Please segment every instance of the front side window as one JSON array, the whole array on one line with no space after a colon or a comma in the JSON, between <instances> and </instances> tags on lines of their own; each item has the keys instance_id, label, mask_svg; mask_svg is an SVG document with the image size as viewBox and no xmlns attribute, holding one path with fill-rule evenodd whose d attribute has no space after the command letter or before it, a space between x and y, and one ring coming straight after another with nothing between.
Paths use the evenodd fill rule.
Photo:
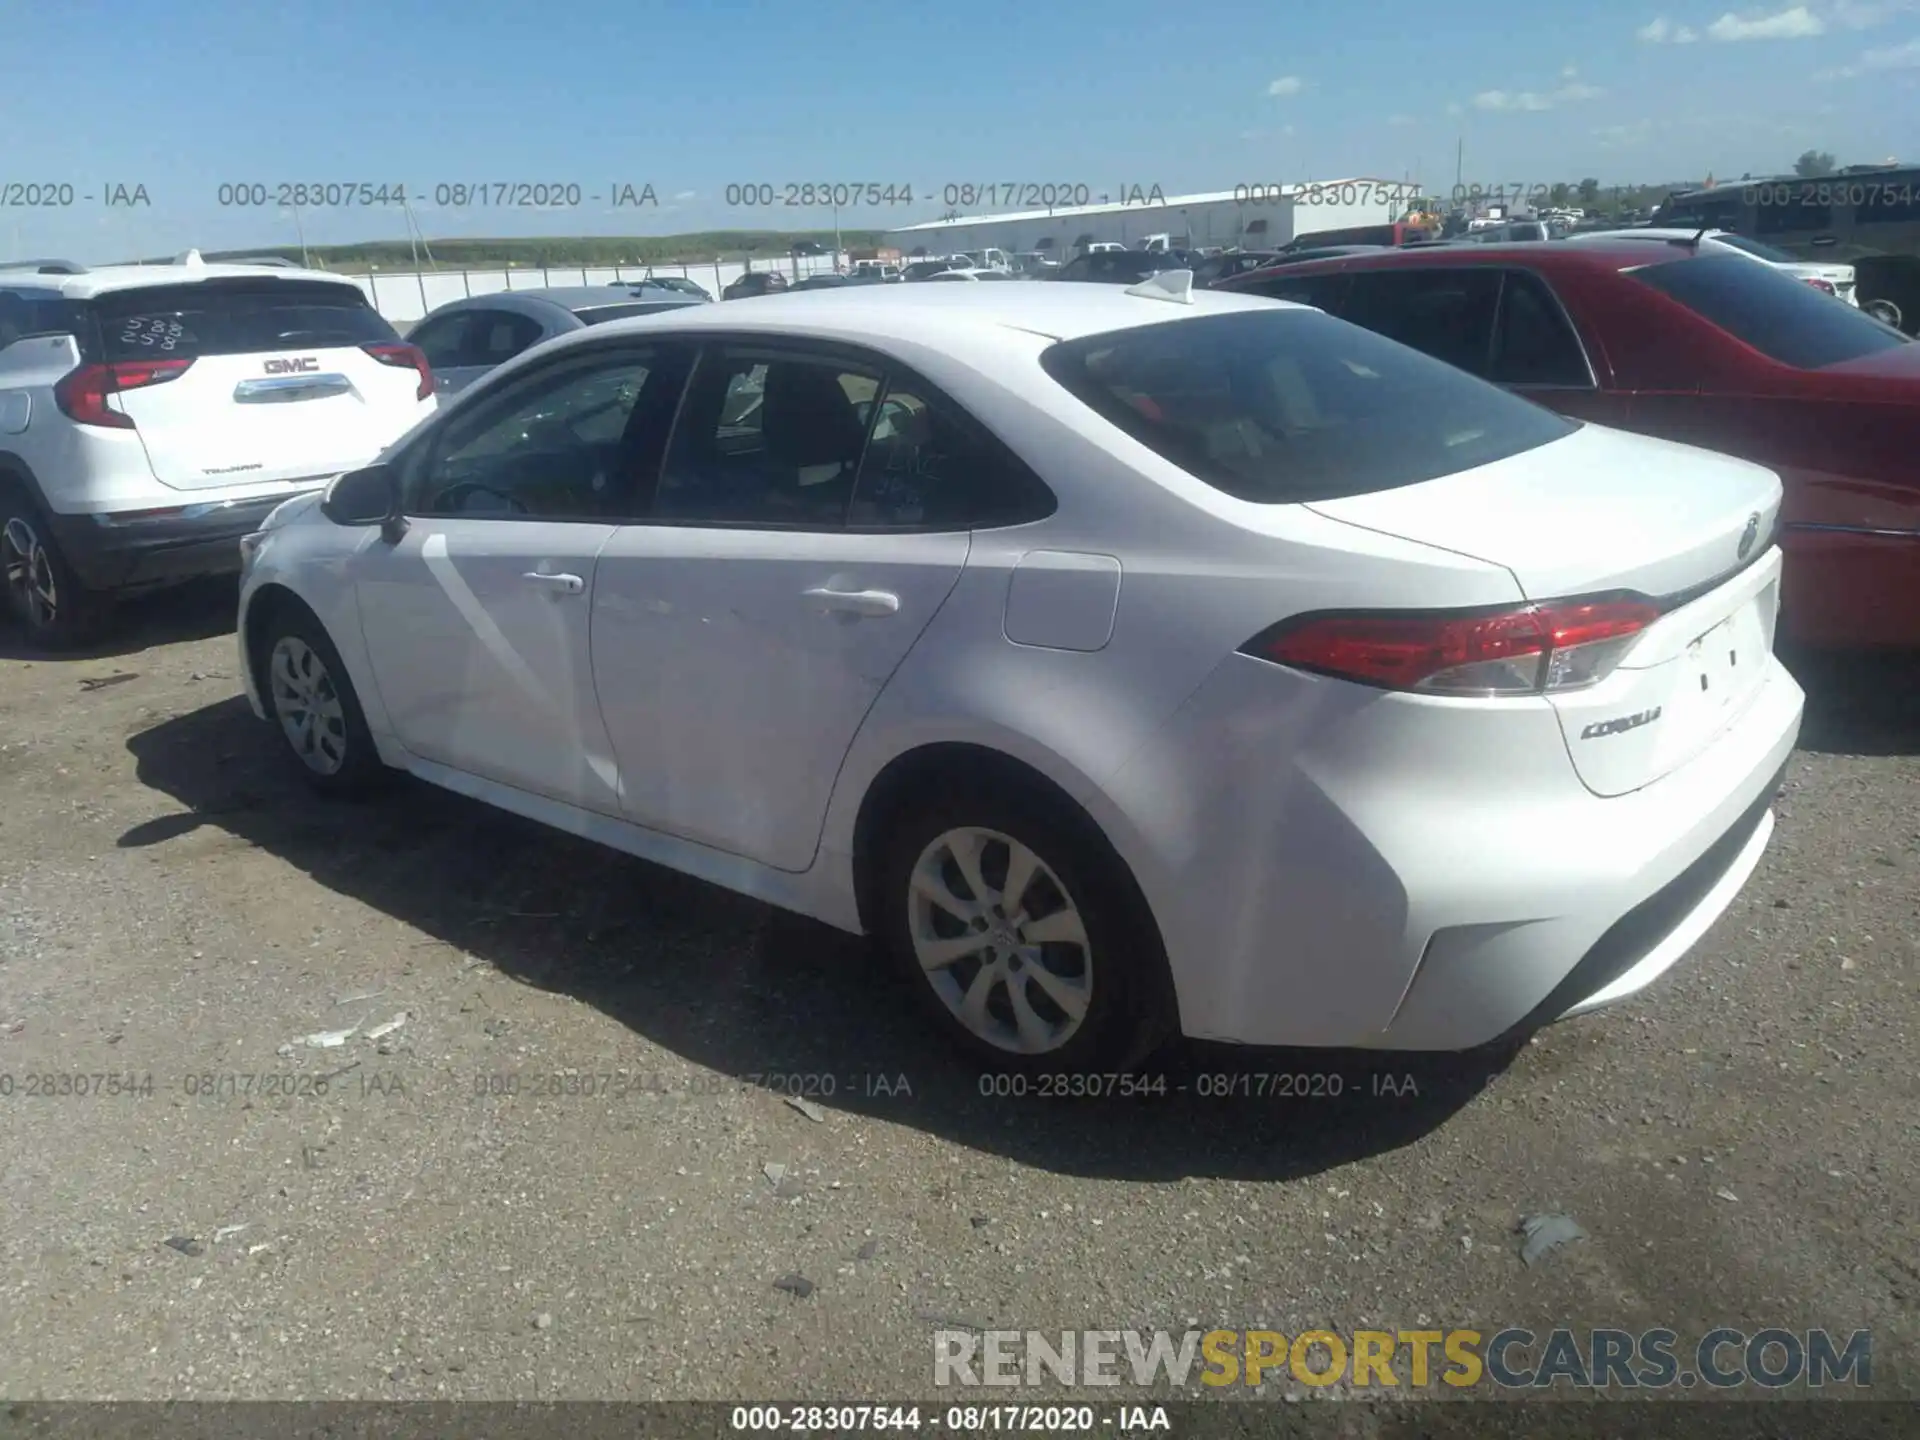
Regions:
<instances>
[{"instance_id":1,"label":"front side window","mask_svg":"<svg viewBox=\"0 0 1920 1440\"><path fill-rule=\"evenodd\" d=\"M1661 292L1728 334L1779 363L1803 369L1816 369L1864 357L1912 341L1853 306L1842 304L1782 272L1737 256L1704 255L1640 267L1625 273Z\"/></svg>"},{"instance_id":2,"label":"front side window","mask_svg":"<svg viewBox=\"0 0 1920 1440\"><path fill-rule=\"evenodd\" d=\"M844 525L866 438L871 401L878 388L878 374L825 358L720 350L703 355L672 442L653 505L653 518L692 523L820 528Z\"/></svg>"},{"instance_id":3,"label":"front side window","mask_svg":"<svg viewBox=\"0 0 1920 1440\"><path fill-rule=\"evenodd\" d=\"M614 522L632 514L650 434L662 440L680 391L674 365L631 353L569 364L520 383L470 412L458 411L403 479L406 513L411 515Z\"/></svg>"},{"instance_id":4,"label":"front side window","mask_svg":"<svg viewBox=\"0 0 1920 1440\"><path fill-rule=\"evenodd\" d=\"M1234 497L1261 503L1297 503L1394 489L1509 458L1573 433L1577 424L1426 355L1324 314L1278 308L1165 322L1059 344L1045 352L1041 364L1057 382L1131 438L1206 483Z\"/></svg>"}]
</instances>

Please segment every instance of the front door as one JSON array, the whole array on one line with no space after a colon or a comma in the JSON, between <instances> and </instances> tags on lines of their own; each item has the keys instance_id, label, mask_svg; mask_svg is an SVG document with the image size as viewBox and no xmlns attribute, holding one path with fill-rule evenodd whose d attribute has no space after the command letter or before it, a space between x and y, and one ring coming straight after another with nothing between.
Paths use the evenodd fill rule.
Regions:
<instances>
[{"instance_id":1,"label":"front door","mask_svg":"<svg viewBox=\"0 0 1920 1440\"><path fill-rule=\"evenodd\" d=\"M685 372L655 352L630 346L571 351L527 374L468 413L453 413L398 461L408 528L396 545L377 540L357 553L355 578L364 634L381 697L401 742L425 760L551 798L618 815L619 779L595 697L589 650L589 623L598 557L620 522L630 518L650 433L663 432Z\"/></svg>"}]
</instances>

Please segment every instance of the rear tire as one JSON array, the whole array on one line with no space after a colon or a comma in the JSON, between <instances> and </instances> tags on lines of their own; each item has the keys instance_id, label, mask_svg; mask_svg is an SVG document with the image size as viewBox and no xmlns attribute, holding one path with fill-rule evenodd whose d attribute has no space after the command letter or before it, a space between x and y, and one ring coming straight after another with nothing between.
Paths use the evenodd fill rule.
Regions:
<instances>
[{"instance_id":1,"label":"rear tire","mask_svg":"<svg viewBox=\"0 0 1920 1440\"><path fill-rule=\"evenodd\" d=\"M1865 301L1861 307L1865 312L1904 332L1904 319L1900 307L1890 300L1882 299Z\"/></svg>"},{"instance_id":2,"label":"rear tire","mask_svg":"<svg viewBox=\"0 0 1920 1440\"><path fill-rule=\"evenodd\" d=\"M264 621L257 648L257 680L265 707L303 780L318 793L337 798L355 798L372 793L390 781L393 774L381 760L345 666L323 625L301 604L282 601Z\"/></svg>"},{"instance_id":3,"label":"rear tire","mask_svg":"<svg viewBox=\"0 0 1920 1440\"><path fill-rule=\"evenodd\" d=\"M54 538L44 513L20 483L0 475L0 588L4 589L4 607L22 628L30 648L52 652L78 648L97 638L112 607L108 597L84 588Z\"/></svg>"},{"instance_id":4,"label":"rear tire","mask_svg":"<svg viewBox=\"0 0 1920 1440\"><path fill-rule=\"evenodd\" d=\"M955 793L912 805L890 826L876 860L877 936L937 1027L983 1069L1031 1074L1128 1071L1163 1044L1178 1026L1161 981L1167 965L1156 926L1119 858L1084 816L1063 816L1057 803L1006 787L962 784Z\"/></svg>"}]
</instances>

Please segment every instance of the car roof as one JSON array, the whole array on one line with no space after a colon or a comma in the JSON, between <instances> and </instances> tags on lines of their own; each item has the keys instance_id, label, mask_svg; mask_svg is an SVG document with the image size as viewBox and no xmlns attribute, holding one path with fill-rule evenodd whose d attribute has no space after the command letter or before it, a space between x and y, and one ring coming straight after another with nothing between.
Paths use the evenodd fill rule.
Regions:
<instances>
[{"instance_id":1,"label":"car roof","mask_svg":"<svg viewBox=\"0 0 1920 1440\"><path fill-rule=\"evenodd\" d=\"M685 334L709 330L842 339L852 343L890 340L950 348L961 355L974 346L985 348L1012 331L1059 341L1182 319L1263 309L1305 310L1285 302L1194 287L1188 303L1132 294L1122 286L1013 284L1001 286L867 286L841 287L677 309L671 312L614 321L553 343L560 344L664 330Z\"/></svg>"},{"instance_id":2,"label":"car roof","mask_svg":"<svg viewBox=\"0 0 1920 1440\"><path fill-rule=\"evenodd\" d=\"M1380 252L1301 262L1283 267L1290 275L1425 265L1488 265L1524 262L1531 268L1545 270L1618 270L1686 258L1693 252L1664 239L1600 238L1574 246L1551 241L1444 244L1429 246L1405 246ZM1227 278L1219 284L1229 288L1270 270L1261 270Z\"/></svg>"},{"instance_id":3,"label":"car roof","mask_svg":"<svg viewBox=\"0 0 1920 1440\"><path fill-rule=\"evenodd\" d=\"M438 306L430 313L433 317L475 309L499 310L549 320L556 309L569 315L606 306L641 303L681 306L699 305L706 302L665 287L635 283L610 286L541 287L495 291L463 297Z\"/></svg>"},{"instance_id":4,"label":"car roof","mask_svg":"<svg viewBox=\"0 0 1920 1440\"><path fill-rule=\"evenodd\" d=\"M359 289L354 279L324 271L277 265L205 262L195 250L171 261L153 264L135 264L83 267L56 261L29 261L10 267L0 265L0 285L56 291L64 299L83 300L114 291L198 283L210 280L243 278L266 280L316 281Z\"/></svg>"}]
</instances>

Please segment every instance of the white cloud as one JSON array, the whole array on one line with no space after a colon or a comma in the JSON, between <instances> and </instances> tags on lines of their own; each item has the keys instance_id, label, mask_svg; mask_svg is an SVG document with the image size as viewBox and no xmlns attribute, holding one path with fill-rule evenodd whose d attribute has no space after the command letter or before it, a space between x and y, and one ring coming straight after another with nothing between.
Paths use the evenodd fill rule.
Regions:
<instances>
[{"instance_id":1,"label":"white cloud","mask_svg":"<svg viewBox=\"0 0 1920 1440\"><path fill-rule=\"evenodd\" d=\"M1805 5L1799 5L1770 15L1742 18L1728 11L1706 29L1710 39L1722 42L1781 39L1800 39L1817 37L1826 33L1826 23Z\"/></svg>"},{"instance_id":2,"label":"white cloud","mask_svg":"<svg viewBox=\"0 0 1920 1440\"><path fill-rule=\"evenodd\" d=\"M1562 68L1561 74L1562 78L1568 80L1576 78L1578 71L1574 65L1569 64Z\"/></svg>"},{"instance_id":3,"label":"white cloud","mask_svg":"<svg viewBox=\"0 0 1920 1440\"><path fill-rule=\"evenodd\" d=\"M1636 38L1647 43L1691 44L1698 38L1696 32L1684 25L1676 25L1663 17L1659 17L1636 31Z\"/></svg>"},{"instance_id":4,"label":"white cloud","mask_svg":"<svg viewBox=\"0 0 1920 1440\"><path fill-rule=\"evenodd\" d=\"M696 198L696 192L689 190L676 193L672 198L678 202L684 202Z\"/></svg>"},{"instance_id":5,"label":"white cloud","mask_svg":"<svg viewBox=\"0 0 1920 1440\"><path fill-rule=\"evenodd\" d=\"M1464 109L1458 102L1453 103L1449 103L1447 107L1447 114L1452 117L1458 117L1464 114Z\"/></svg>"},{"instance_id":6,"label":"white cloud","mask_svg":"<svg viewBox=\"0 0 1920 1440\"><path fill-rule=\"evenodd\" d=\"M1272 80L1267 89L1267 95L1275 97L1290 97L1298 94L1304 89L1304 83L1300 77L1289 75Z\"/></svg>"},{"instance_id":7,"label":"white cloud","mask_svg":"<svg viewBox=\"0 0 1920 1440\"><path fill-rule=\"evenodd\" d=\"M1280 135L1289 137L1295 135L1295 127L1290 124L1282 127Z\"/></svg>"},{"instance_id":8,"label":"white cloud","mask_svg":"<svg viewBox=\"0 0 1920 1440\"><path fill-rule=\"evenodd\" d=\"M1388 124L1397 127L1406 127L1413 126L1418 123L1417 119L1413 116L1402 113L1396 113L1388 117Z\"/></svg>"},{"instance_id":9,"label":"white cloud","mask_svg":"<svg viewBox=\"0 0 1920 1440\"><path fill-rule=\"evenodd\" d=\"M1830 11L1833 23L1843 29L1854 30L1870 29L1884 23L1895 15L1908 12L1920 7L1920 0L1867 0L1866 4L1858 0L1837 0Z\"/></svg>"},{"instance_id":10,"label":"white cloud","mask_svg":"<svg viewBox=\"0 0 1920 1440\"><path fill-rule=\"evenodd\" d=\"M1864 52L1851 65L1818 72L1814 78L1824 81L1854 79L1867 74L1920 68L1920 37L1898 46L1885 47Z\"/></svg>"},{"instance_id":11,"label":"white cloud","mask_svg":"<svg viewBox=\"0 0 1920 1440\"><path fill-rule=\"evenodd\" d=\"M1498 112L1539 112L1553 109L1559 105L1595 99L1605 94L1603 88L1576 81L1549 92L1489 90L1475 95L1471 103L1476 109Z\"/></svg>"}]
</instances>

